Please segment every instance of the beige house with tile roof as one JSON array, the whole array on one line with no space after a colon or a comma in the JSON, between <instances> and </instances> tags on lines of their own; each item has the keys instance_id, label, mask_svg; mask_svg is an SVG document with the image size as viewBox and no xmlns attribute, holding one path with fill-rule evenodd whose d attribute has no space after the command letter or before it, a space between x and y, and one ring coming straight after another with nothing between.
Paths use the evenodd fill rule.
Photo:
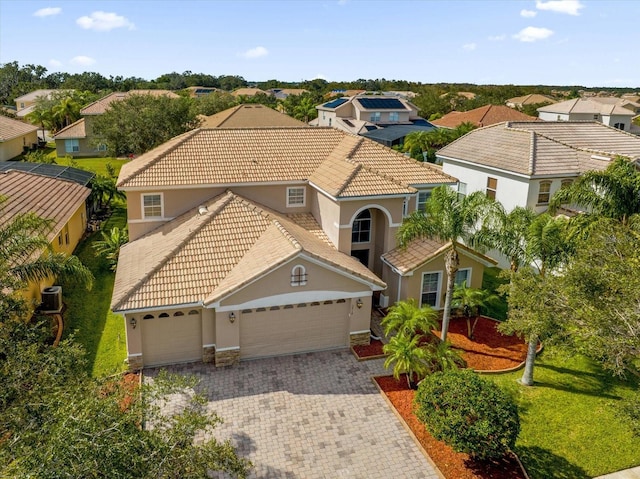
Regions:
<instances>
[{"instance_id":1,"label":"beige house with tile roof","mask_svg":"<svg viewBox=\"0 0 640 479\"><path fill-rule=\"evenodd\" d=\"M374 142L330 128L197 129L180 136L122 166L117 186L127 194L130 243L121 250L111 308L126 318L129 368L198 360L211 361L220 366L244 359L340 347L369 342L371 307L382 299L390 271L381 256L396 247L395 235L404 217L421 205L434 186L456 184L456 179L443 173L439 167L415 161Z\"/></svg>"},{"instance_id":2,"label":"beige house with tile roof","mask_svg":"<svg viewBox=\"0 0 640 479\"><path fill-rule=\"evenodd\" d=\"M263 105L257 104L242 104L217 113L213 115L202 117L202 121L201 128L248 128L271 127L308 127L309 125L290 116Z\"/></svg>"},{"instance_id":3,"label":"beige house with tile roof","mask_svg":"<svg viewBox=\"0 0 640 479\"><path fill-rule=\"evenodd\" d=\"M538 108L538 114L540 119L546 121L598 121L605 125L626 131L630 131L631 120L638 113L635 113L637 105L627 100L611 97L589 97L587 98L578 98L548 105Z\"/></svg>"},{"instance_id":4,"label":"beige house with tile roof","mask_svg":"<svg viewBox=\"0 0 640 479\"><path fill-rule=\"evenodd\" d=\"M86 202L91 190L73 181L31 173L23 171L9 170L0 172L0 195L8 197L0 214L0 223L4 223L19 214L34 213L40 217L52 220L52 226L47 236L53 251L57 253L72 254L86 230L87 224ZM51 286L53 279L46 281L32 282L24 293L26 299L36 305L40 302L41 292L43 288Z\"/></svg>"},{"instance_id":5,"label":"beige house with tile roof","mask_svg":"<svg viewBox=\"0 0 640 479\"><path fill-rule=\"evenodd\" d=\"M27 123L0 115L0 161L6 161L16 157L23 153L26 148L31 148L38 143L38 138L37 133L38 127Z\"/></svg>"},{"instance_id":6,"label":"beige house with tile roof","mask_svg":"<svg viewBox=\"0 0 640 479\"><path fill-rule=\"evenodd\" d=\"M80 112L82 118L64 128L56 133L53 137L56 145L56 153L58 157L70 156L75 157L98 156L107 156L107 149L105 144L101 144L93 132L93 119L97 116L105 113L113 102L122 100L134 95L166 96L170 98L178 98L180 96L168 90L131 90L126 92L114 92L84 107Z\"/></svg>"},{"instance_id":7,"label":"beige house with tile roof","mask_svg":"<svg viewBox=\"0 0 640 479\"><path fill-rule=\"evenodd\" d=\"M239 88L230 93L235 97L244 96L254 96L259 94L263 94L268 95L269 93L261 89L257 88L251 88L246 87L242 88Z\"/></svg>"},{"instance_id":8,"label":"beige house with tile roof","mask_svg":"<svg viewBox=\"0 0 640 479\"><path fill-rule=\"evenodd\" d=\"M524 106L528 105L551 104L556 102L556 100L550 96L539 94L529 94L522 96L516 97L506 100L506 106L513 108L521 108Z\"/></svg>"},{"instance_id":9,"label":"beige house with tile roof","mask_svg":"<svg viewBox=\"0 0 640 479\"><path fill-rule=\"evenodd\" d=\"M437 156L443 167L444 172L457 177L460 182L460 191L467 193L482 191L501 202L508 211L517 206L529 207L539 212L546 211L550 199L557 190L570 183L583 173L592 170L604 170L612 159L618 155L636 162L640 157L640 137L592 121L588 122L507 122L475 130L438 151Z\"/></svg>"}]
</instances>

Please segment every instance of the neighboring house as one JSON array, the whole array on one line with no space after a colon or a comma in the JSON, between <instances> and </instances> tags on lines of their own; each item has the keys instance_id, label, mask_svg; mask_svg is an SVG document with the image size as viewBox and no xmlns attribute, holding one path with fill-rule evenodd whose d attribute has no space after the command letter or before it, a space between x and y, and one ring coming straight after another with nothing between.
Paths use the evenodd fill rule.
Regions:
<instances>
[{"instance_id":1,"label":"neighboring house","mask_svg":"<svg viewBox=\"0 0 640 479\"><path fill-rule=\"evenodd\" d=\"M539 118L546 121L597 121L605 125L613 127L621 130L629 131L632 119L636 114L634 110L636 104L619 98L609 97L590 97L588 98L580 98L569 100L538 108Z\"/></svg>"},{"instance_id":2,"label":"neighboring house","mask_svg":"<svg viewBox=\"0 0 640 479\"><path fill-rule=\"evenodd\" d=\"M498 105L484 105L486 106L463 112L453 111L436 120L429 122L440 128L454 129L463 123L471 123L477 127L483 127L507 121L533 121L538 120L534 117L530 116L506 106Z\"/></svg>"},{"instance_id":3,"label":"neighboring house","mask_svg":"<svg viewBox=\"0 0 640 479\"><path fill-rule=\"evenodd\" d=\"M230 93L235 97L239 97L242 96L251 97L259 94L263 94L267 95L269 94L265 91L258 88L239 88Z\"/></svg>"},{"instance_id":4,"label":"neighboring house","mask_svg":"<svg viewBox=\"0 0 640 479\"><path fill-rule=\"evenodd\" d=\"M213 87L191 86L184 89L188 92L190 97L195 98L205 96L209 94L218 91L222 91L217 88Z\"/></svg>"},{"instance_id":5,"label":"neighboring house","mask_svg":"<svg viewBox=\"0 0 640 479\"><path fill-rule=\"evenodd\" d=\"M383 255L382 259L385 264L394 274L388 275L386 293L389 298L389 303L393 303L409 297L415 298L420 306L430 306L437 309L443 308L446 292L446 282L447 276L444 256L451 248L451 243L444 244L435 240L423 239L416 239L406 248L397 248ZM498 262L457 242L457 248L459 252L460 264L455 280L455 284L466 282L467 287L476 288L482 288L483 273L485 267L494 267Z\"/></svg>"},{"instance_id":6,"label":"neighboring house","mask_svg":"<svg viewBox=\"0 0 640 479\"><path fill-rule=\"evenodd\" d=\"M84 107L80 112L82 118L64 128L56 133L53 137L56 145L56 153L58 157L70 156L75 157L98 156L107 156L107 151L106 144L100 142L98 137L93 133L93 122L95 117L105 113L113 102L122 100L134 95L142 95L165 96L172 98L179 98L178 95L168 90L131 90L127 92L114 92Z\"/></svg>"},{"instance_id":7,"label":"neighboring house","mask_svg":"<svg viewBox=\"0 0 640 479\"><path fill-rule=\"evenodd\" d=\"M337 96L344 97L350 97L360 95L366 93L366 90L356 89L335 89L330 92L325 94L324 98L328 99L333 98Z\"/></svg>"},{"instance_id":8,"label":"neighboring house","mask_svg":"<svg viewBox=\"0 0 640 479\"><path fill-rule=\"evenodd\" d=\"M38 127L27 123L0 115L0 162L9 160L18 156L26 150L38 145L38 138L37 133Z\"/></svg>"},{"instance_id":9,"label":"neighboring house","mask_svg":"<svg viewBox=\"0 0 640 479\"><path fill-rule=\"evenodd\" d=\"M230 129L197 129L179 136L122 166L117 187L126 193L130 242L121 249L111 307L125 318L129 368L202 360L224 366L245 359L369 343L371 309L375 303L387 303L385 285L397 276L381 257L396 247L396 235L404 217L423 206L435 186L455 186L456 180L434 165L417 162L372 141L331 128L282 128ZM418 281L405 293L418 298L422 291Z\"/></svg>"},{"instance_id":10,"label":"neighboring house","mask_svg":"<svg viewBox=\"0 0 640 479\"><path fill-rule=\"evenodd\" d=\"M291 95L300 95L304 93L308 93L308 90L304 89L280 88L274 88L266 90L266 93L271 95L278 99L284 100Z\"/></svg>"},{"instance_id":11,"label":"neighboring house","mask_svg":"<svg viewBox=\"0 0 640 479\"><path fill-rule=\"evenodd\" d=\"M550 199L557 190L568 185L584 172L592 170L604 170L613 158L620 156L633 160L640 158L640 138L596 122L507 122L474 130L435 153L443 166L443 171L460 179L459 191L466 194L476 191L485 191L487 195L502 203L509 212L516 206L529 207L538 212L546 211Z\"/></svg>"},{"instance_id":12,"label":"neighboring house","mask_svg":"<svg viewBox=\"0 0 640 479\"><path fill-rule=\"evenodd\" d=\"M0 222L10 221L17 214L34 213L43 218L52 219L52 225L47 237L54 252L59 253L72 254L87 228L87 217L86 202L91 190L86 186L94 174L73 168L55 165L13 162L1 165L0 173L0 195L7 197L0 214ZM42 288L51 286L53 279L46 281L30 283L24 295L27 300L36 304L40 302Z\"/></svg>"},{"instance_id":13,"label":"neighboring house","mask_svg":"<svg viewBox=\"0 0 640 479\"><path fill-rule=\"evenodd\" d=\"M290 116L263 105L257 104L242 104L217 113L213 115L201 117L202 121L201 128L246 128L269 127L309 127L309 125Z\"/></svg>"},{"instance_id":14,"label":"neighboring house","mask_svg":"<svg viewBox=\"0 0 640 479\"><path fill-rule=\"evenodd\" d=\"M16 106L16 110L15 114L18 118L22 118L32 112L35 107L37 101L41 98L49 99L54 92L59 91L54 89L40 89L21 96L15 99Z\"/></svg>"},{"instance_id":15,"label":"neighboring house","mask_svg":"<svg viewBox=\"0 0 640 479\"><path fill-rule=\"evenodd\" d=\"M395 97L379 96L365 96L343 97L335 99L317 106L318 118L309 123L315 126L330 126L352 134L365 136L386 146L393 146L402 144L406 135L414 131L428 131L434 129L433 125L422 118L418 116L418 108L402 97ZM390 129L386 132L376 131L382 129Z\"/></svg>"},{"instance_id":16,"label":"neighboring house","mask_svg":"<svg viewBox=\"0 0 640 479\"><path fill-rule=\"evenodd\" d=\"M522 108L529 105L536 105L551 104L556 102L556 100L550 96L539 94L528 94L528 95L511 98L506 101L506 106L513 108Z\"/></svg>"}]
</instances>

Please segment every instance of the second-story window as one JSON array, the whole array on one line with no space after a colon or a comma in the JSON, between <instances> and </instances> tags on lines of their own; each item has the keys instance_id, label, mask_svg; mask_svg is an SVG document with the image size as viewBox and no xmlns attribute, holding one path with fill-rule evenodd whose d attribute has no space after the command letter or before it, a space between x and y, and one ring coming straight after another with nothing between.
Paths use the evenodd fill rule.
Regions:
<instances>
[{"instance_id":1,"label":"second-story window","mask_svg":"<svg viewBox=\"0 0 640 479\"><path fill-rule=\"evenodd\" d=\"M288 187L287 190L287 207L298 207L305 206L305 187Z\"/></svg>"},{"instance_id":2,"label":"second-story window","mask_svg":"<svg viewBox=\"0 0 640 479\"><path fill-rule=\"evenodd\" d=\"M418 193L417 204L417 210L422 212L426 211L426 204L429 199L431 195L431 191L421 191Z\"/></svg>"},{"instance_id":3,"label":"second-story window","mask_svg":"<svg viewBox=\"0 0 640 479\"><path fill-rule=\"evenodd\" d=\"M306 270L303 265L297 265L292 268L291 274L291 286L301 286L306 285L307 281L307 277Z\"/></svg>"},{"instance_id":4,"label":"second-story window","mask_svg":"<svg viewBox=\"0 0 640 479\"><path fill-rule=\"evenodd\" d=\"M494 199L496 198L497 184L498 180L496 178L488 177L487 179L487 183L486 194L488 198Z\"/></svg>"},{"instance_id":5,"label":"second-story window","mask_svg":"<svg viewBox=\"0 0 640 479\"><path fill-rule=\"evenodd\" d=\"M156 193L154 194L146 194L142 195L143 213L143 218L147 219L154 218L162 218L163 216L162 193Z\"/></svg>"},{"instance_id":6,"label":"second-story window","mask_svg":"<svg viewBox=\"0 0 640 479\"><path fill-rule=\"evenodd\" d=\"M397 112L390 112L389 115L389 121L392 122L398 122L399 120L399 113Z\"/></svg>"},{"instance_id":7,"label":"second-story window","mask_svg":"<svg viewBox=\"0 0 640 479\"><path fill-rule=\"evenodd\" d=\"M379 112L372 112L370 115L370 121L373 122L380 122L381 118L381 113Z\"/></svg>"},{"instance_id":8,"label":"second-story window","mask_svg":"<svg viewBox=\"0 0 640 479\"><path fill-rule=\"evenodd\" d=\"M371 225L371 214L369 210L363 210L354 220L352 230L352 243L366 243L370 241Z\"/></svg>"},{"instance_id":9,"label":"second-story window","mask_svg":"<svg viewBox=\"0 0 640 479\"><path fill-rule=\"evenodd\" d=\"M548 204L550 199L551 181L544 181L539 184L538 198L537 203L540 204Z\"/></svg>"}]
</instances>

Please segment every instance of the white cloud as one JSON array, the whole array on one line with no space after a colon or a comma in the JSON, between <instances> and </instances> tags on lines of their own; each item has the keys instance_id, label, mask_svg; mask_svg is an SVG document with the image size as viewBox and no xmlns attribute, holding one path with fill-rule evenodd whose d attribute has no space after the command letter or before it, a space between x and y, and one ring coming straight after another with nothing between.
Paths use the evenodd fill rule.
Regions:
<instances>
[{"instance_id":1,"label":"white cloud","mask_svg":"<svg viewBox=\"0 0 640 479\"><path fill-rule=\"evenodd\" d=\"M469 44L464 44L462 48L465 50L470 51L472 51L476 49L477 48L477 44L475 43L467 43Z\"/></svg>"},{"instance_id":2,"label":"white cloud","mask_svg":"<svg viewBox=\"0 0 640 479\"><path fill-rule=\"evenodd\" d=\"M60 67L64 64L62 62L56 59L50 59L49 61L49 65L52 67Z\"/></svg>"},{"instance_id":3,"label":"white cloud","mask_svg":"<svg viewBox=\"0 0 640 479\"><path fill-rule=\"evenodd\" d=\"M543 40L550 37L554 32L551 30L546 28L532 27L526 27L518 33L512 37L523 42L534 42L539 40Z\"/></svg>"},{"instance_id":4,"label":"white cloud","mask_svg":"<svg viewBox=\"0 0 640 479\"><path fill-rule=\"evenodd\" d=\"M576 16L580 14L579 10L585 7L579 0L552 0L546 1L536 0L536 8L540 10L553 11L551 12L562 13Z\"/></svg>"},{"instance_id":5,"label":"white cloud","mask_svg":"<svg viewBox=\"0 0 640 479\"><path fill-rule=\"evenodd\" d=\"M135 25L126 18L115 13L112 13L100 11L96 11L87 16L83 16L77 19L76 22L81 28L99 31L109 31L116 28L127 28L131 30L135 29Z\"/></svg>"},{"instance_id":6,"label":"white cloud","mask_svg":"<svg viewBox=\"0 0 640 479\"><path fill-rule=\"evenodd\" d=\"M261 46L257 46L259 47L253 48L248 50L242 54L243 57L251 59L256 58L267 56L269 53L267 49Z\"/></svg>"},{"instance_id":7,"label":"white cloud","mask_svg":"<svg viewBox=\"0 0 640 479\"><path fill-rule=\"evenodd\" d=\"M71 58L70 63L74 65L84 66L88 66L92 65L96 63L96 60L90 57L84 56L76 56L76 57Z\"/></svg>"},{"instance_id":8,"label":"white cloud","mask_svg":"<svg viewBox=\"0 0 640 479\"><path fill-rule=\"evenodd\" d=\"M33 13L33 16L40 17L44 17L56 15L61 13L62 9L58 7L46 7L48 8L44 8L40 9Z\"/></svg>"},{"instance_id":9,"label":"white cloud","mask_svg":"<svg viewBox=\"0 0 640 479\"><path fill-rule=\"evenodd\" d=\"M506 35L505 34L501 34L501 35L490 36L487 38L491 41L502 41L506 39Z\"/></svg>"},{"instance_id":10,"label":"white cloud","mask_svg":"<svg viewBox=\"0 0 640 479\"><path fill-rule=\"evenodd\" d=\"M536 16L537 14L537 12L536 11L523 9L520 13L521 16L527 18L532 18Z\"/></svg>"}]
</instances>

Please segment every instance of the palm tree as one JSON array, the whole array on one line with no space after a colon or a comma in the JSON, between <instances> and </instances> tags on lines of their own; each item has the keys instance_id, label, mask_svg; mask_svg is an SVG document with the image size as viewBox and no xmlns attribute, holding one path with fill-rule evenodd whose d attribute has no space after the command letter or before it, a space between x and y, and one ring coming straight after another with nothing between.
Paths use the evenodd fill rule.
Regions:
<instances>
[{"instance_id":1,"label":"palm tree","mask_svg":"<svg viewBox=\"0 0 640 479\"><path fill-rule=\"evenodd\" d=\"M25 117L33 124L40 126L42 130L42 138L44 142L46 140L45 131L47 127L51 128L51 114L50 110L36 108Z\"/></svg>"},{"instance_id":2,"label":"palm tree","mask_svg":"<svg viewBox=\"0 0 640 479\"><path fill-rule=\"evenodd\" d=\"M417 238L426 238L438 240L445 244L450 243L450 247L445 254L445 266L447 274L447 285L442 324L441 340L446 341L450 317L450 312L456 274L460 264L458 248L458 241L469 241L476 228L484 223L485 219L495 210L496 202L490 199L482 192L478 191L465 196L459 194L449 187L442 186L434 189L426 205L425 211L416 211L406 218L399 230L398 237L401 246L406 246L413 240Z\"/></svg>"},{"instance_id":3,"label":"palm tree","mask_svg":"<svg viewBox=\"0 0 640 479\"><path fill-rule=\"evenodd\" d=\"M53 107L53 116L58 119L62 128L66 127L75 121L80 117L80 105L71 97L66 97L61 99L59 103Z\"/></svg>"},{"instance_id":4,"label":"palm tree","mask_svg":"<svg viewBox=\"0 0 640 479\"><path fill-rule=\"evenodd\" d=\"M549 210L553 213L562 205L575 205L588 209L587 215L592 218L604 217L615 219L626 225L632 215L640 214L640 172L634 163L618 156L609 165L605 171L590 171L585 173L569 186L558 190L553 196L549 204Z\"/></svg>"},{"instance_id":5,"label":"palm tree","mask_svg":"<svg viewBox=\"0 0 640 479\"><path fill-rule=\"evenodd\" d=\"M499 301L499 296L487 290L483 289L467 287L466 280L460 284L455 286L453 295L452 304L453 307L461 310L466 319L469 339L473 339L473 333L479 317L481 308L485 307L492 303ZM471 316L475 316L475 322L471 323Z\"/></svg>"},{"instance_id":6,"label":"palm tree","mask_svg":"<svg viewBox=\"0 0 640 479\"><path fill-rule=\"evenodd\" d=\"M128 234L125 226L121 231L118 227L114 227L107 233L103 231L101 232L102 240L97 241L92 245L98 255L104 256L108 260L112 272L116 270L119 254L121 247L128 242Z\"/></svg>"},{"instance_id":7,"label":"palm tree","mask_svg":"<svg viewBox=\"0 0 640 479\"><path fill-rule=\"evenodd\" d=\"M438 316L437 312L428 306L422 307L418 307L415 300L411 298L407 300L398 302L389 308L389 312L381 322L381 324L385 329L385 335L396 334L404 334L413 336L417 333L429 334L432 330L437 328L438 324L437 320Z\"/></svg>"},{"instance_id":8,"label":"palm tree","mask_svg":"<svg viewBox=\"0 0 640 479\"><path fill-rule=\"evenodd\" d=\"M430 372L445 371L467 366L459 351L453 348L450 342L437 341L436 343L431 344L426 348L428 353L429 361L429 368Z\"/></svg>"},{"instance_id":9,"label":"palm tree","mask_svg":"<svg viewBox=\"0 0 640 479\"><path fill-rule=\"evenodd\" d=\"M315 104L313 100L310 96L304 96L300 98L299 102L293 109L293 117L306 123L317 116L317 110Z\"/></svg>"},{"instance_id":10,"label":"palm tree","mask_svg":"<svg viewBox=\"0 0 640 479\"><path fill-rule=\"evenodd\" d=\"M383 346L384 353L388 355L383 366L388 369L393 363L393 376L397 381L402 374L406 374L408 386L413 389L415 383L424 377L429 371L430 355L425 347L420 346L421 339L420 335L409 336L408 334L398 334L390 339L389 343ZM414 382L414 377L419 380Z\"/></svg>"},{"instance_id":11,"label":"palm tree","mask_svg":"<svg viewBox=\"0 0 640 479\"><path fill-rule=\"evenodd\" d=\"M497 203L493 215L473 236L471 243L480 245L497 250L509 260L511 273L515 273L521 265L530 263L527 252L527 236L530 226L537 214L529 208L517 207L507 213L500 203Z\"/></svg>"}]
</instances>

